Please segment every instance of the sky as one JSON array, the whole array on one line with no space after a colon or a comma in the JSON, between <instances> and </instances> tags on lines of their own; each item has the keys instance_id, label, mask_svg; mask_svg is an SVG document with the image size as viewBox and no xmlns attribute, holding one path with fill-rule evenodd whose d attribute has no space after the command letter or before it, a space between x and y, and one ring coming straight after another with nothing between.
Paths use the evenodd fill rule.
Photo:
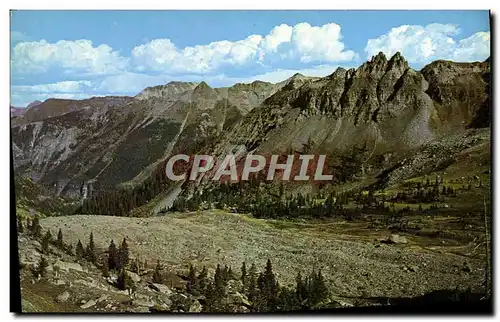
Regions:
<instances>
[{"instance_id":1,"label":"sky","mask_svg":"<svg viewBox=\"0 0 500 322\"><path fill-rule=\"evenodd\" d=\"M146 87L165 84L171 81L205 81L212 87L230 86L236 83L258 80L279 82L298 72L310 76L327 76L340 66L346 68L356 67L381 51L389 57L399 50L412 67L417 70L437 59L460 61L482 61L490 56L489 11L345 11L11 11L11 106L23 107L35 100L43 101L50 97L80 99L95 96L118 95L134 96Z\"/></svg>"}]
</instances>

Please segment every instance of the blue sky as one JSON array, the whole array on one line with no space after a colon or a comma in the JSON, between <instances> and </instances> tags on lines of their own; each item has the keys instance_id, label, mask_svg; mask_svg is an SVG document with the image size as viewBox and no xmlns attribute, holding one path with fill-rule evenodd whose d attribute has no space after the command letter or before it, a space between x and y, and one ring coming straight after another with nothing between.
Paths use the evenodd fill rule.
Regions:
<instances>
[{"instance_id":1,"label":"blue sky","mask_svg":"<svg viewBox=\"0 0 500 322\"><path fill-rule=\"evenodd\" d=\"M212 86L228 86L238 82L248 82L258 79L274 82L280 81L298 72L308 75L325 76L333 72L338 66L355 67L381 50L389 56L400 50L412 67L418 69L436 59L449 59L459 61L485 60L489 55L489 13L485 11L14 11L11 15L11 101L13 106L24 106L34 100L44 100L49 97L58 97L79 99L99 95L135 95L144 87L166 83L173 80L198 81L204 80Z\"/></svg>"}]
</instances>

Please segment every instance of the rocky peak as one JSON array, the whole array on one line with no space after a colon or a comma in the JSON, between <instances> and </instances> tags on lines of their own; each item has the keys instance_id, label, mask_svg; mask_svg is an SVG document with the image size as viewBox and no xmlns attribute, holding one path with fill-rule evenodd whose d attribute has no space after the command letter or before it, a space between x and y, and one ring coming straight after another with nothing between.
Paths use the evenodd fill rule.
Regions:
<instances>
[{"instance_id":1,"label":"rocky peak","mask_svg":"<svg viewBox=\"0 0 500 322\"><path fill-rule=\"evenodd\" d=\"M192 93L192 100L203 99L216 99L217 97L217 93L213 88L209 86L206 82L202 81L195 87Z\"/></svg>"},{"instance_id":2,"label":"rocky peak","mask_svg":"<svg viewBox=\"0 0 500 322\"><path fill-rule=\"evenodd\" d=\"M42 104L42 102L38 100L36 100L28 104L26 108L28 109L32 107L34 107L38 105Z\"/></svg>"},{"instance_id":3,"label":"rocky peak","mask_svg":"<svg viewBox=\"0 0 500 322\"><path fill-rule=\"evenodd\" d=\"M368 62L370 62L374 64L378 64L385 63L387 62L387 58L383 52L380 52L376 55L372 56L371 60Z\"/></svg>"},{"instance_id":4,"label":"rocky peak","mask_svg":"<svg viewBox=\"0 0 500 322\"><path fill-rule=\"evenodd\" d=\"M409 68L408 63L404 57L403 57L399 51L398 51L391 57L388 63L388 70L397 69L401 71L403 71Z\"/></svg>"},{"instance_id":5,"label":"rocky peak","mask_svg":"<svg viewBox=\"0 0 500 322\"><path fill-rule=\"evenodd\" d=\"M296 89L302 86L304 83L319 79L318 77L310 77L303 75L299 73L294 74L294 75L283 82L284 84L283 89L286 90Z\"/></svg>"},{"instance_id":6,"label":"rocky peak","mask_svg":"<svg viewBox=\"0 0 500 322\"><path fill-rule=\"evenodd\" d=\"M170 98L175 99L179 95L189 90L192 90L199 84L194 82L187 82L173 81L164 85L160 85L147 88L134 97L137 99L142 100L154 98Z\"/></svg>"}]
</instances>

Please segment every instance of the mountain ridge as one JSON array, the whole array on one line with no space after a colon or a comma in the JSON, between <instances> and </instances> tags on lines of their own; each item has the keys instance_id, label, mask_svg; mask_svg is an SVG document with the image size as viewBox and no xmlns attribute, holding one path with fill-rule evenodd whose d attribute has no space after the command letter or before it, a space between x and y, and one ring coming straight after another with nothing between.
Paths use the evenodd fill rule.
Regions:
<instances>
[{"instance_id":1,"label":"mountain ridge","mask_svg":"<svg viewBox=\"0 0 500 322\"><path fill-rule=\"evenodd\" d=\"M82 100L48 100L32 108L22 118L12 118L14 161L16 171L31 177L58 195L84 199L96 192L121 186L139 187L155 179L168 157L176 153L192 154L200 152L224 156L238 146L243 156L251 151L262 153L286 153L292 151L327 154L335 160L357 147L370 146L365 158L366 167L381 170L402 155L445 136L464 132L469 128L487 127L489 111L489 62L461 63L439 61L429 64L420 71L413 70L399 52L388 58L381 52L355 69L338 68L326 77L308 77L297 73L283 82L275 84L257 81L248 84L238 83L230 87L212 88L207 83L177 82L146 88L134 97L105 97ZM390 160L380 165L373 164L380 159ZM166 188L157 187L158 193Z\"/></svg>"}]
</instances>

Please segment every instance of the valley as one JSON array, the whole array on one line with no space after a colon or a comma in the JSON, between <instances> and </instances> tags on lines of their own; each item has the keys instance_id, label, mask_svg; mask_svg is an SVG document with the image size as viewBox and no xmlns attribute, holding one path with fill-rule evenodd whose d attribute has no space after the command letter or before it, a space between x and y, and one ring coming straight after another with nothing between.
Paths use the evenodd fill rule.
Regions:
<instances>
[{"instance_id":1,"label":"valley","mask_svg":"<svg viewBox=\"0 0 500 322\"><path fill-rule=\"evenodd\" d=\"M12 147L15 175L16 219L20 228L18 234L21 292L24 311L143 312L269 312L394 305L401 299L414 299L445 291L444 302L470 296L487 302L491 291L491 192L490 61L467 63L436 61L416 72L399 52L389 58L380 52L356 69L339 68L323 78L297 74L280 83L255 82L214 89L205 83L174 82L145 89L135 97L103 97L80 100L48 99L12 116ZM212 180L215 170L194 172L192 180L172 181L165 171L169 158L177 154L210 155L218 165L229 155L240 165L251 155L326 155L324 173L332 176L327 180L286 181L278 170L274 180L266 180L267 172L253 174L247 182ZM112 261L117 250L119 265ZM193 164L188 162L185 170L192 170ZM257 268L247 275L252 264Z\"/></svg>"}]
</instances>

